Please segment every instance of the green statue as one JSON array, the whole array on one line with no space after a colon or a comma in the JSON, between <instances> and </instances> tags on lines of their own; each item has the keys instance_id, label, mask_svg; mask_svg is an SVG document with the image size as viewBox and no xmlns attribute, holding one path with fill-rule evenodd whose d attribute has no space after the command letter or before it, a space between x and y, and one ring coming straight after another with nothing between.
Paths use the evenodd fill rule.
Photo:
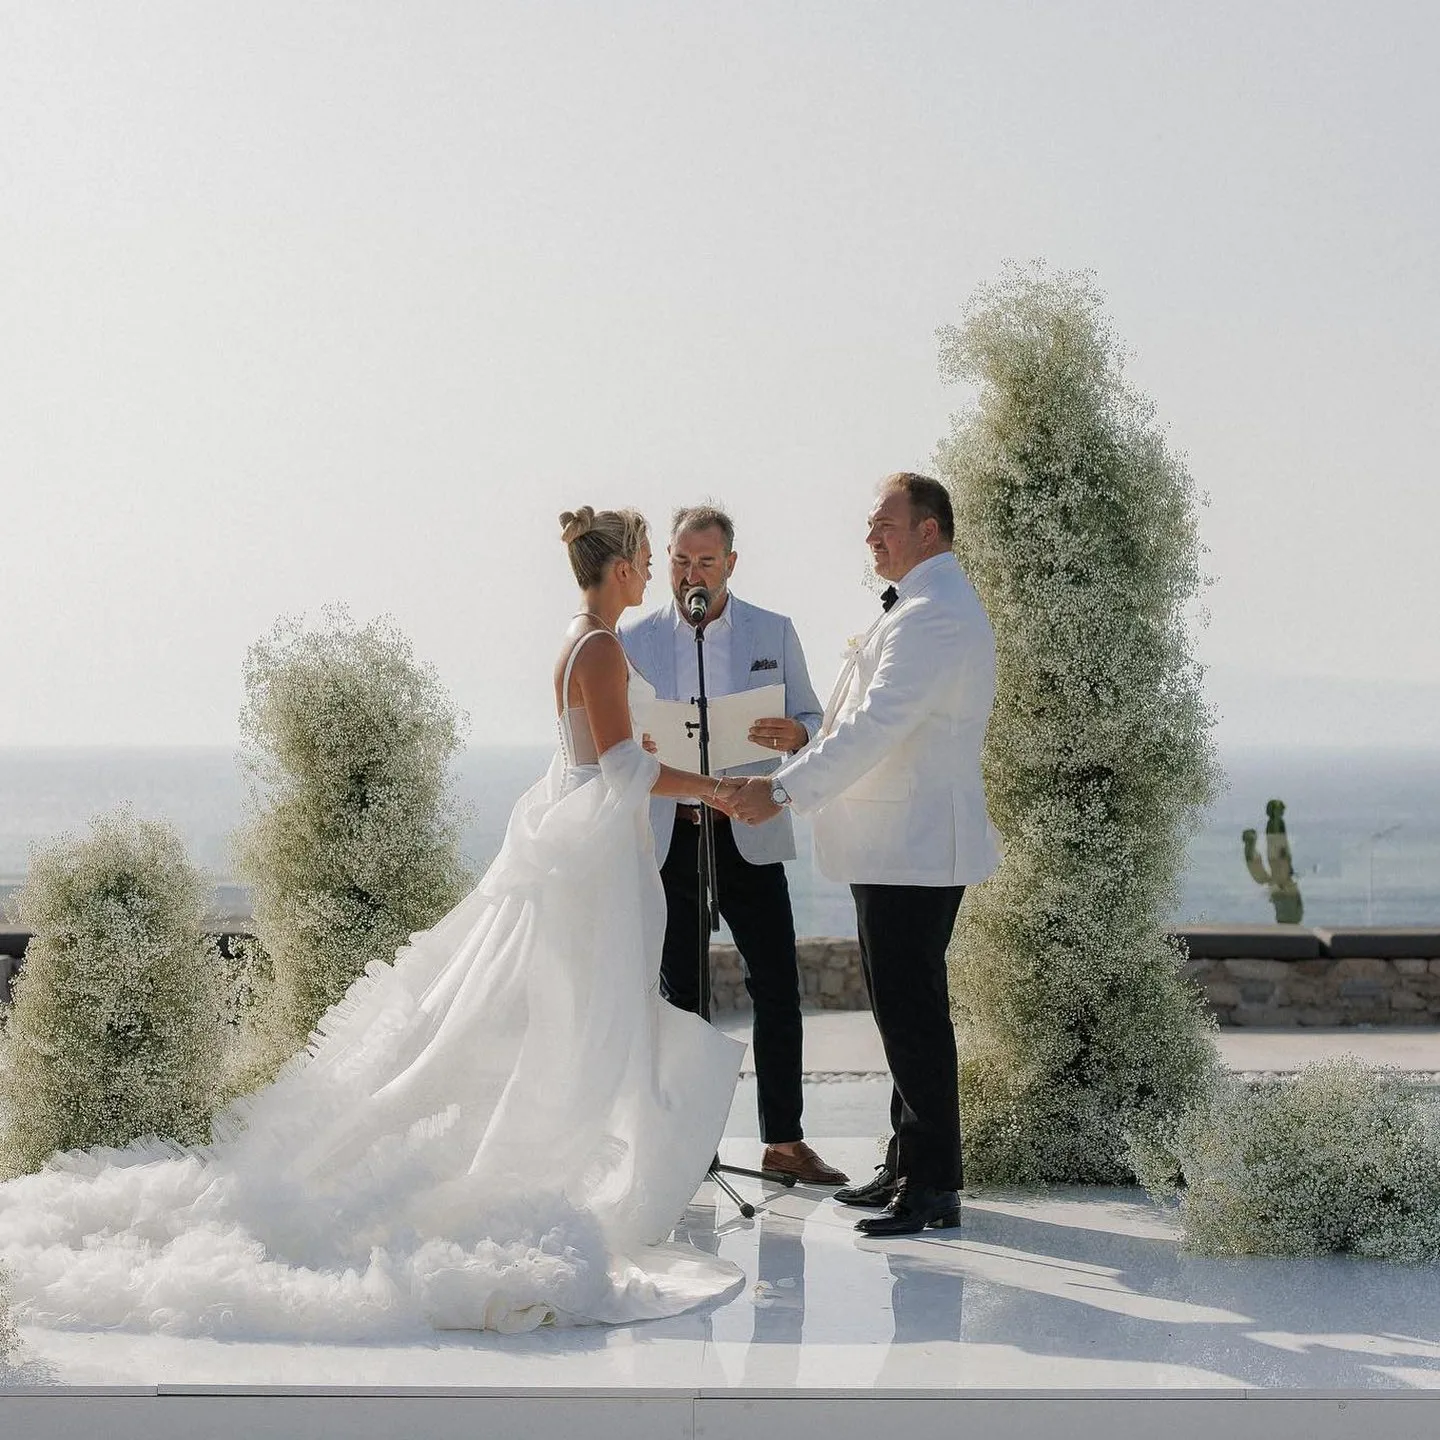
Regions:
<instances>
[{"instance_id":1,"label":"green statue","mask_svg":"<svg viewBox=\"0 0 1440 1440\"><path fill-rule=\"evenodd\" d=\"M1253 829L1245 829L1242 835L1245 863L1253 879L1269 889L1269 899L1274 908L1276 923L1300 924L1303 914L1303 900L1294 874L1292 858L1283 818L1285 806L1280 799L1267 801L1266 849L1269 871L1257 852L1257 832Z\"/></svg>"}]
</instances>

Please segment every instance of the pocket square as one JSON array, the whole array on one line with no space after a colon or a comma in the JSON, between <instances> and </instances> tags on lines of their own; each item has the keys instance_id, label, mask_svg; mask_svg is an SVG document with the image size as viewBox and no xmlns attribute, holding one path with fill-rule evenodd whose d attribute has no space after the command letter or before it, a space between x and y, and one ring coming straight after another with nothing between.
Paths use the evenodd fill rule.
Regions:
<instances>
[{"instance_id":1,"label":"pocket square","mask_svg":"<svg viewBox=\"0 0 1440 1440\"><path fill-rule=\"evenodd\" d=\"M772 658L761 658L755 660L750 667L752 673L758 671L778 669L778 661Z\"/></svg>"}]
</instances>

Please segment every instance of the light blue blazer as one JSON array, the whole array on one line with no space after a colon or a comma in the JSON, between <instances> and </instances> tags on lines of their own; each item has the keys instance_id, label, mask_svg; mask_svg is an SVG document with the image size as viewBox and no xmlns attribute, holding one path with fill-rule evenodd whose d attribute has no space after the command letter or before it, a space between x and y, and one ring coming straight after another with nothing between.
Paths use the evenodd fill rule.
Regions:
<instances>
[{"instance_id":1,"label":"light blue blazer","mask_svg":"<svg viewBox=\"0 0 1440 1440\"><path fill-rule=\"evenodd\" d=\"M820 703L813 689L798 637L790 618L744 602L732 593L727 603L730 610L732 686L737 691L779 683L785 686L785 715L801 722L812 740L823 720ZM628 658L664 700L681 700L675 673L674 634L678 614L673 600L659 610L620 625L620 636ZM796 854L792 821L787 809L770 821L754 826L735 824L732 828L738 851L750 863L763 864L794 859ZM675 821L675 800L652 797L651 816L658 864L667 856ZM738 775L768 774L780 766L782 756L723 772Z\"/></svg>"}]
</instances>

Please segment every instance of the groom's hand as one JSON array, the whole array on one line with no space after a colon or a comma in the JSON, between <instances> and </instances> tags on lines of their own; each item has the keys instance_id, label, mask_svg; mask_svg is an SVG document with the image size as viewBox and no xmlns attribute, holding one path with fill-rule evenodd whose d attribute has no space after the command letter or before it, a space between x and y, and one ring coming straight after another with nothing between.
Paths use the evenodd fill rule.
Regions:
<instances>
[{"instance_id":1,"label":"groom's hand","mask_svg":"<svg viewBox=\"0 0 1440 1440\"><path fill-rule=\"evenodd\" d=\"M730 814L743 823L753 825L769 820L781 811L771 797L771 781L765 777L753 777L745 781L743 788L729 800Z\"/></svg>"},{"instance_id":2,"label":"groom's hand","mask_svg":"<svg viewBox=\"0 0 1440 1440\"><path fill-rule=\"evenodd\" d=\"M779 753L792 753L802 748L808 742L808 732L800 721L786 717L770 717L756 720L747 732L750 742Z\"/></svg>"}]
</instances>

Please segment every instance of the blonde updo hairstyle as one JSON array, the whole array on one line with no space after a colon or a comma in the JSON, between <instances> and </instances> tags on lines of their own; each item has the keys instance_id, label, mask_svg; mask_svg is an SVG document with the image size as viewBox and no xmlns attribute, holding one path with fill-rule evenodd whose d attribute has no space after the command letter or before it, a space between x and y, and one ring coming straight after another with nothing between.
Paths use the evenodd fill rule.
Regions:
<instances>
[{"instance_id":1,"label":"blonde updo hairstyle","mask_svg":"<svg viewBox=\"0 0 1440 1440\"><path fill-rule=\"evenodd\" d=\"M637 511L629 509L595 511L593 507L583 506L577 510L563 512L559 518L562 542L566 544L573 572L580 587L588 590L601 583L611 562L618 559L634 561L647 535L647 522Z\"/></svg>"}]
</instances>

